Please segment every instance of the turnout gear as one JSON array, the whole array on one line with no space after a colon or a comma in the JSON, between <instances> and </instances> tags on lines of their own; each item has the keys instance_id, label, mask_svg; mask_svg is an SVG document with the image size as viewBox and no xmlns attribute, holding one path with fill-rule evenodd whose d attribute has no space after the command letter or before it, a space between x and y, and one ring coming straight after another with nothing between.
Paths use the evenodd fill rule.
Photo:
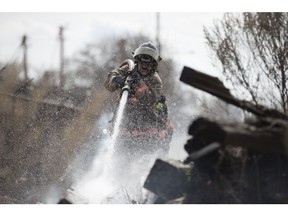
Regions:
<instances>
[{"instance_id":1,"label":"turnout gear","mask_svg":"<svg viewBox=\"0 0 288 216\"><path fill-rule=\"evenodd\" d=\"M119 135L122 141L122 145L127 149L135 148L137 152L146 151L151 151L153 152L158 149L163 149L168 155L169 145L172 137L173 129L172 123L168 118L168 113L165 98L162 93L162 81L157 71L158 62L162 60L159 55L158 50L151 42L144 43L137 48L133 54L135 64L133 64L133 68L127 64L132 60L125 60L120 66L109 73L105 85L106 89L112 92L117 91L117 97L119 100L124 89L129 91L128 99L125 108L120 128ZM149 73L143 72L149 67Z\"/></svg>"},{"instance_id":2,"label":"turnout gear","mask_svg":"<svg viewBox=\"0 0 288 216\"><path fill-rule=\"evenodd\" d=\"M141 76L137 70L137 68L135 68L131 71L128 70L128 65L123 66L115 69L109 73L105 85L106 89L111 92L118 91L118 97L120 98L122 90L117 81L121 79L126 81L128 77L133 77L128 79L129 84L131 89L128 100L128 104L136 104L151 105L159 100L161 95L162 83L161 79L155 71L148 76ZM123 81L121 84L124 86ZM135 107L132 108L135 109Z\"/></svg>"}]
</instances>

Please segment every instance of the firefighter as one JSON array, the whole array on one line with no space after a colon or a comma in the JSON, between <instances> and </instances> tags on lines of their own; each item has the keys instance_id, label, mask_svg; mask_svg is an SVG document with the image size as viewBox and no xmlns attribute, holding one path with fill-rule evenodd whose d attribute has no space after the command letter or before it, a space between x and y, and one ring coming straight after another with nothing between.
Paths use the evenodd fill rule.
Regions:
<instances>
[{"instance_id":1,"label":"firefighter","mask_svg":"<svg viewBox=\"0 0 288 216\"><path fill-rule=\"evenodd\" d=\"M125 108L121 123L116 149L124 152L131 157L139 157L139 155L148 154L152 154L156 152L161 152L160 155L167 156L169 151L169 144L171 140L173 131L173 126L171 122L168 118L168 114L165 97L162 93L162 82L157 70L158 65L161 60L157 47L152 42L147 42L142 44L132 53L133 57L133 61L130 59L125 60L120 66L109 73L105 85L106 89L112 92L117 92L118 98L119 100L124 89L129 91L128 99Z\"/></svg>"}]
</instances>

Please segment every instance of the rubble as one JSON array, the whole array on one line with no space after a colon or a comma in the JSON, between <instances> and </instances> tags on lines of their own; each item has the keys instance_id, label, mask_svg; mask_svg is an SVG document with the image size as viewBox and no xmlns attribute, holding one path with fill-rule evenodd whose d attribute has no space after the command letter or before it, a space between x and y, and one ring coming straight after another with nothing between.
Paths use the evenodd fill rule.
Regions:
<instances>
[{"instance_id":1,"label":"rubble","mask_svg":"<svg viewBox=\"0 0 288 216\"><path fill-rule=\"evenodd\" d=\"M163 161L161 163L166 165L161 167L156 162L146 181L144 186L160 197L164 203L176 203L231 204L229 203L238 204L279 204L288 202L288 165L287 154L288 140L287 136L288 126L288 116L276 110L272 110L265 107L253 104L247 101L242 101L233 97L230 92L219 79L210 76L190 68L184 67L180 80L190 85L213 95L228 103L253 113L256 117L253 121L238 123L226 123L219 121L214 121L201 117L195 119L189 127L188 132L191 137L186 143L184 147L189 156L184 161L180 162L176 165ZM190 171L190 176L187 182L182 180L178 173L177 167L190 163L194 163ZM167 195L176 182L180 183L173 193L179 195L169 197ZM156 179L157 176L166 171L167 164L171 165L169 175ZM150 186L152 176L154 176L154 187Z\"/></svg>"},{"instance_id":2,"label":"rubble","mask_svg":"<svg viewBox=\"0 0 288 216\"><path fill-rule=\"evenodd\" d=\"M167 201L181 197L188 186L189 173L193 164L184 164L179 161L172 160L166 161L160 160L162 159L157 159L148 176L145 182L144 187L147 189L152 191L162 199Z\"/></svg>"}]
</instances>

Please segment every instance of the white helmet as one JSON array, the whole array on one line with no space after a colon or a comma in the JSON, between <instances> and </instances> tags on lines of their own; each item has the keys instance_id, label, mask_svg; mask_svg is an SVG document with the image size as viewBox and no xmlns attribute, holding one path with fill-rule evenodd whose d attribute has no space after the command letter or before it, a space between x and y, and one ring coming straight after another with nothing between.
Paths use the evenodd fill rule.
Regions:
<instances>
[{"instance_id":1,"label":"white helmet","mask_svg":"<svg viewBox=\"0 0 288 216\"><path fill-rule=\"evenodd\" d=\"M162 59L159 54L158 50L156 46L150 42L147 42L142 44L133 52L132 52L134 60L135 59L137 59L137 56L142 55L147 55L153 58L156 62L157 63L161 61Z\"/></svg>"}]
</instances>

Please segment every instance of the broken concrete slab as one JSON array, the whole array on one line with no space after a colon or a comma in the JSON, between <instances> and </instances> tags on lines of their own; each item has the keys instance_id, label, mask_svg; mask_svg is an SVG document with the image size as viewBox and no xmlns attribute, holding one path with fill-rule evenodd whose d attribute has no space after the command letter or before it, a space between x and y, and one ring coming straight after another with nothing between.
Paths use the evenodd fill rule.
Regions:
<instances>
[{"instance_id":1,"label":"broken concrete slab","mask_svg":"<svg viewBox=\"0 0 288 216\"><path fill-rule=\"evenodd\" d=\"M171 200L182 196L184 192L188 186L188 182L193 164L193 163L188 164L184 164L183 162L175 160L169 160L165 161L160 159L157 159L148 176L144 184L144 188L148 189L157 195L164 200Z\"/></svg>"}]
</instances>

